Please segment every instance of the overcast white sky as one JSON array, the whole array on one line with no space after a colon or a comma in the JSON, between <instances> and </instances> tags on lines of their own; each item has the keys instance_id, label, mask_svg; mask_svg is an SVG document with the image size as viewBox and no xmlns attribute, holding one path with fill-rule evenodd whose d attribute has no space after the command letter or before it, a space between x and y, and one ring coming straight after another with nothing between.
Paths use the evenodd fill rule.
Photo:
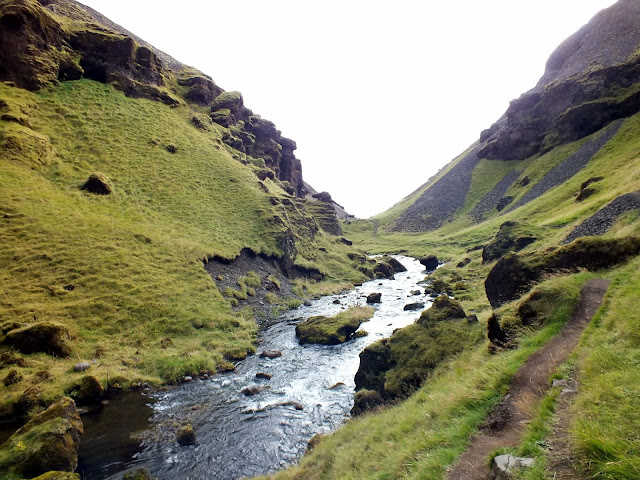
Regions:
<instances>
[{"instance_id":1,"label":"overcast white sky","mask_svg":"<svg viewBox=\"0 0 640 480\"><path fill-rule=\"evenodd\" d=\"M316 2L296 0L81 0L169 55L206 73L223 89L242 91L247 107L275 123L283 135L296 140L305 180L318 190L328 190L336 201L358 217L368 217L389 208L420 185L479 137L479 133L500 117L511 100L533 87L543 72L546 60L558 44L615 0L485 0L429 1L325 0Z\"/></svg>"}]
</instances>

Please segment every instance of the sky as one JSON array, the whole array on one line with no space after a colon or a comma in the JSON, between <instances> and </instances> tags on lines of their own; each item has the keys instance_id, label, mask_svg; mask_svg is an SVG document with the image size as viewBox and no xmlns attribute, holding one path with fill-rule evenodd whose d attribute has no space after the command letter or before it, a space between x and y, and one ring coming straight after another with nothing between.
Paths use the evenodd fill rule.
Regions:
<instances>
[{"instance_id":1,"label":"sky","mask_svg":"<svg viewBox=\"0 0 640 480\"><path fill-rule=\"evenodd\" d=\"M296 141L304 179L318 191L330 191L332 198L357 217L366 218L388 209L428 180L436 172L478 139L480 132L496 121L505 111L510 101L534 86L543 73L547 58L563 40L576 31L600 10L613 4L616 0L459 0L455 1L397 0L330 0L316 1L280 0L80 0L179 61L205 72L223 89L242 91L246 107L274 123L284 136Z\"/></svg>"}]
</instances>

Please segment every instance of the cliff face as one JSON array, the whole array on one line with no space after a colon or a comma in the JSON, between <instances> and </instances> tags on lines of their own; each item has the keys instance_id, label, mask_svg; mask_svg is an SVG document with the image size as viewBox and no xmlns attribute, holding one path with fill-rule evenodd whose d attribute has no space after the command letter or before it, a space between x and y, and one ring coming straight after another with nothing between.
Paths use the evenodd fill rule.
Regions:
<instances>
[{"instance_id":1,"label":"cliff face","mask_svg":"<svg viewBox=\"0 0 640 480\"><path fill-rule=\"evenodd\" d=\"M621 0L613 6L600 12L586 25L560 45L549 58L544 74L535 87L512 102L502 118L490 128L482 132L480 140L485 143L479 153L481 157L505 160L521 160L537 153L543 153L560 144L576 140L595 132L617 119L630 116L640 110L640 59L638 53L640 46L640 31L637 27L640 16L640 3L633 0Z\"/></svg>"},{"instance_id":2,"label":"cliff face","mask_svg":"<svg viewBox=\"0 0 640 480\"><path fill-rule=\"evenodd\" d=\"M111 84L131 98L145 98L171 105L190 104L210 108L211 119L229 130L223 141L241 152L239 160L246 161L262 159L267 169L271 170L276 178L284 182L289 193L299 196L304 196L301 163L295 156L296 143L282 136L273 123L260 117L244 106L242 96L236 92L226 92L209 77L196 70L181 64L108 20L98 13L71 0L7 0L0 3L0 81L9 81L21 88L37 90L61 81L85 78Z\"/></svg>"},{"instance_id":3,"label":"cliff face","mask_svg":"<svg viewBox=\"0 0 640 480\"><path fill-rule=\"evenodd\" d=\"M620 0L614 5L600 12L586 25L560 45L549 58L544 74L535 87L512 102L503 116L493 125L481 133L479 141L463 155L449 164L443 171L402 202L402 208L396 208L388 226L391 230L410 232L432 231L466 214L474 222L521 206L571 178L584 169L618 131L624 119L640 112L640 28L640 2L633 0ZM541 178L531 178L521 172L529 166L514 167L486 163L493 160L507 161L531 159L533 163L546 161L541 157L558 147L578 141L592 135L592 139L573 155L564 158L554 171ZM494 177L496 184L489 192L481 185L482 194L475 190L474 181L480 174L485 178ZM547 163L538 166L538 170L548 170Z\"/></svg>"}]
</instances>

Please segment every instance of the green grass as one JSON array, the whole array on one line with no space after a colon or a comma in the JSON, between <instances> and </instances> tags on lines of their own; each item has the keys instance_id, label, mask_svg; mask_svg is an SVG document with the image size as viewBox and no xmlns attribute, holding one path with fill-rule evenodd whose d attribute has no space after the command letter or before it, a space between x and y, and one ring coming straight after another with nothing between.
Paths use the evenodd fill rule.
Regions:
<instances>
[{"instance_id":1,"label":"green grass","mask_svg":"<svg viewBox=\"0 0 640 480\"><path fill-rule=\"evenodd\" d=\"M282 255L282 236L291 228L298 252L293 263L326 273L331 283L363 281L364 277L346 255L354 249L318 233L312 236L310 219L293 200L290 206L271 204L269 196L285 196L277 181L265 181L272 194L265 194L251 168L234 159L235 153L219 141L224 129L214 124L207 131L192 126L194 111L185 106L174 108L147 100L127 98L111 86L81 79L34 93L0 84L0 96L7 99L11 112L25 117L24 125L0 120L0 142L3 146L0 171L0 322L11 320L20 322L53 321L65 325L71 333L72 356L65 361L42 354L28 355L27 367L19 367L26 380L1 391L8 396L37 383L35 371L49 370L54 380L39 385L50 400L76 380L76 375L67 373L74 362L92 360L100 350L99 362L92 367L92 373L105 384L112 377L160 382L215 369L229 358L239 358L253 351L256 326L251 314L235 313L203 268L202 259L213 256L233 258L244 248L268 255ZM115 187L112 195L92 195L79 188L95 170L104 173ZM240 283L239 295L250 295L260 282L251 271ZM8 142L16 132L24 132L23 143ZM171 344L162 348L159 341L169 337ZM177 145L177 153L171 154L165 146ZM4 376L10 366L0 369L0 377Z\"/></svg>"}]
</instances>

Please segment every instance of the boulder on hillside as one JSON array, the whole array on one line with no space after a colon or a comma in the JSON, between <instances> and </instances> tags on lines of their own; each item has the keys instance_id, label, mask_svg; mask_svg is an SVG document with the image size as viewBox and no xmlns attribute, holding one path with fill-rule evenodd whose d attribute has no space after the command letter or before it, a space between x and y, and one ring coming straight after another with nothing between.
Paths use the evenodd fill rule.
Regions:
<instances>
[{"instance_id":1,"label":"boulder on hillside","mask_svg":"<svg viewBox=\"0 0 640 480\"><path fill-rule=\"evenodd\" d=\"M439 263L438 259L436 255L429 255L419 259L419 262L427 269L425 270L431 271L437 269Z\"/></svg>"},{"instance_id":2,"label":"boulder on hillside","mask_svg":"<svg viewBox=\"0 0 640 480\"><path fill-rule=\"evenodd\" d=\"M488 243L484 247L482 251L482 262L486 263L502 257L511 251L519 251L538 240L534 233L534 227L526 224L511 221L507 221L500 225L499 229L494 238Z\"/></svg>"},{"instance_id":3,"label":"boulder on hillside","mask_svg":"<svg viewBox=\"0 0 640 480\"><path fill-rule=\"evenodd\" d=\"M354 405L351 411L352 416L358 416L374 408L384 405L385 401L378 391L375 391L363 389L355 393L354 400Z\"/></svg>"},{"instance_id":4,"label":"boulder on hillside","mask_svg":"<svg viewBox=\"0 0 640 480\"><path fill-rule=\"evenodd\" d=\"M448 319L455 319L466 318L466 314L460 304L456 301L451 299L446 295L442 295L434 299L432 306L423 312L420 317L416 322L417 323L424 326L429 325Z\"/></svg>"},{"instance_id":5,"label":"boulder on hillside","mask_svg":"<svg viewBox=\"0 0 640 480\"><path fill-rule=\"evenodd\" d=\"M7 332L3 343L8 344L20 351L28 354L41 352L56 356L65 357L69 356L71 352L71 348L68 342L69 334L67 330L64 326L51 322L39 322L14 329Z\"/></svg>"},{"instance_id":6,"label":"boulder on hillside","mask_svg":"<svg viewBox=\"0 0 640 480\"><path fill-rule=\"evenodd\" d=\"M78 405L94 405L99 403L104 395L104 389L101 383L93 376L87 375L81 379L78 383L67 389L67 393L75 400Z\"/></svg>"},{"instance_id":7,"label":"boulder on hillside","mask_svg":"<svg viewBox=\"0 0 640 480\"><path fill-rule=\"evenodd\" d=\"M103 174L99 172L93 172L89 177L83 185L81 189L97 195L108 195L113 193L113 187L109 179Z\"/></svg>"},{"instance_id":8,"label":"boulder on hillside","mask_svg":"<svg viewBox=\"0 0 640 480\"><path fill-rule=\"evenodd\" d=\"M64 397L31 420L11 436L5 443L0 446L0 471L22 476L26 478L32 478L50 471L65 471L72 472L77 466L78 457L77 453L81 434L83 433L83 426L73 400L68 397Z\"/></svg>"},{"instance_id":9,"label":"boulder on hillside","mask_svg":"<svg viewBox=\"0 0 640 480\"><path fill-rule=\"evenodd\" d=\"M493 480L508 480L513 478L514 471L524 468L534 466L534 458L523 458L505 454L503 455L496 456L493 461L490 475Z\"/></svg>"},{"instance_id":10,"label":"boulder on hillside","mask_svg":"<svg viewBox=\"0 0 640 480\"><path fill-rule=\"evenodd\" d=\"M330 194L329 193L325 191L326 192L320 192L312 195L312 197L324 202L330 203L332 202L332 198Z\"/></svg>"},{"instance_id":11,"label":"boulder on hillside","mask_svg":"<svg viewBox=\"0 0 640 480\"><path fill-rule=\"evenodd\" d=\"M376 264L373 270L375 274L376 278L393 278L394 274L393 268L388 264L384 262L381 262Z\"/></svg>"}]
</instances>

